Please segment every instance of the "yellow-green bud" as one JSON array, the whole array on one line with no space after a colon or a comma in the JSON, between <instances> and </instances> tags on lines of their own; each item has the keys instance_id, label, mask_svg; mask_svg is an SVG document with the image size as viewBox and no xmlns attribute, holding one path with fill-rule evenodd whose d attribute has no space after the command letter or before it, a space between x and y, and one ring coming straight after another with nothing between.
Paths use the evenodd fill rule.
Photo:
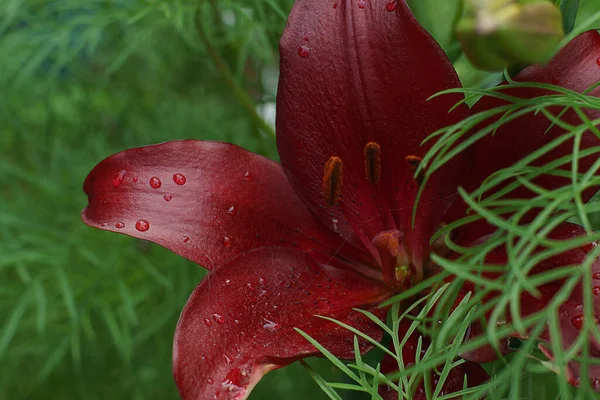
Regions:
<instances>
[{"instance_id":1,"label":"yellow-green bud","mask_svg":"<svg viewBox=\"0 0 600 400\"><path fill-rule=\"evenodd\" d=\"M488 70L499 70L514 64L535 64L548 62L556 51L557 46L564 36L562 17L558 7L546 0L465 0L465 14L457 26L457 36L463 47L464 52L472 63L477 67Z\"/></svg>"}]
</instances>

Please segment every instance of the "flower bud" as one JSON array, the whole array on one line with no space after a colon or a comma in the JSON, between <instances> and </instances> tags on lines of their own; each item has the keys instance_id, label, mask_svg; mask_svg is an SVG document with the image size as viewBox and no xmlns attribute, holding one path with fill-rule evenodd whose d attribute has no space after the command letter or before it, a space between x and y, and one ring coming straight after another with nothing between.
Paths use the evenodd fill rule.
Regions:
<instances>
[{"instance_id":1,"label":"flower bud","mask_svg":"<svg viewBox=\"0 0 600 400\"><path fill-rule=\"evenodd\" d=\"M500 70L510 65L517 64L531 64L544 63L550 60L564 35L562 17L558 8L547 0L465 0L465 14L457 26L457 36L463 47L464 52L473 64L480 68L488 70Z\"/></svg>"}]
</instances>

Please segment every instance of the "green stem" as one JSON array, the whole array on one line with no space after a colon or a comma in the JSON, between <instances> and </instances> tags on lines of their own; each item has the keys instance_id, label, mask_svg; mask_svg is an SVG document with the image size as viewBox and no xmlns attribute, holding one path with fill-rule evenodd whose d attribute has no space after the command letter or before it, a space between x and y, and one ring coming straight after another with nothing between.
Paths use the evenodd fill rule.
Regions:
<instances>
[{"instance_id":1,"label":"green stem","mask_svg":"<svg viewBox=\"0 0 600 400\"><path fill-rule=\"evenodd\" d=\"M234 95L242 106L246 109L249 115L258 128L263 131L268 135L274 139L276 135L274 129L268 124L264 120L257 112L255 103L244 89L239 86L236 82L229 66L226 62L211 44L206 34L200 21L200 11L198 10L196 17L196 26L199 39L205 47L208 54L217 68L221 73L225 81L231 89Z\"/></svg>"}]
</instances>

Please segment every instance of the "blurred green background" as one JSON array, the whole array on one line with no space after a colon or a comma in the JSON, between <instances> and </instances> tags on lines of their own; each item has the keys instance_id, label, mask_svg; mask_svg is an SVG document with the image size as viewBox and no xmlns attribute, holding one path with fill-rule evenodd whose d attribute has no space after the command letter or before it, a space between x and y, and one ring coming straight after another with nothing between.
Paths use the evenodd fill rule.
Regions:
<instances>
[{"instance_id":1,"label":"blurred green background","mask_svg":"<svg viewBox=\"0 0 600 400\"><path fill-rule=\"evenodd\" d=\"M83 225L78 217L87 200L81 189L85 176L97 162L111 154L127 148L176 139L192 138L227 141L276 158L274 139L268 135L277 79L277 43L293 0L1 0L0 5L0 269L0 399L177 399L177 393L171 377L171 342L178 316L190 292L202 278L204 270L164 249L139 240L94 230ZM253 392L252 399L295 398L326 398L299 365L270 373ZM419 17L449 51L456 45L447 19L457 1L447 0L448 10L433 1L412 2ZM456 63L464 84L486 86L498 81L498 75L476 71L460 57ZM588 16L600 8L598 0L582 0L582 15ZM337 375L326 361L310 361L329 378Z\"/></svg>"}]
</instances>

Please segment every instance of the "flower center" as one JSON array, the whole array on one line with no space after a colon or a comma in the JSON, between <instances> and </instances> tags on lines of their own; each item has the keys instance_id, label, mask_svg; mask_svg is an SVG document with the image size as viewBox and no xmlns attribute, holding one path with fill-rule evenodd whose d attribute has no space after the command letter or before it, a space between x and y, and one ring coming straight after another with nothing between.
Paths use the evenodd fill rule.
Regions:
<instances>
[{"instance_id":1,"label":"flower center","mask_svg":"<svg viewBox=\"0 0 600 400\"><path fill-rule=\"evenodd\" d=\"M416 267L411 263L406 250L402 242L403 234L399 231L395 229L386 231L380 232L372 239L373 244L377 249L381 259L383 278L385 283L389 286L395 289L407 289L415 283L416 273Z\"/></svg>"},{"instance_id":2,"label":"flower center","mask_svg":"<svg viewBox=\"0 0 600 400\"><path fill-rule=\"evenodd\" d=\"M381 264L381 270L384 282L391 287L398 290L403 290L423 279L423 273L422 268L417 268L412 262L398 221L389 207L395 203L394 199L390 199L382 189L375 186L380 183L382 170L381 157L381 146L375 142L368 142L363 149L365 178L373 187L373 199L377 204L383 223L383 230L378 233L372 232L365 240L370 240L377 250ZM343 162L340 157L333 155L325 162L322 185L325 204L329 207L338 205L341 193L343 172ZM414 155L408 155L404 158L413 176L420 166L422 159ZM413 180L419 186L423 180L423 174L419 173ZM342 203L342 212L345 207Z\"/></svg>"}]
</instances>

